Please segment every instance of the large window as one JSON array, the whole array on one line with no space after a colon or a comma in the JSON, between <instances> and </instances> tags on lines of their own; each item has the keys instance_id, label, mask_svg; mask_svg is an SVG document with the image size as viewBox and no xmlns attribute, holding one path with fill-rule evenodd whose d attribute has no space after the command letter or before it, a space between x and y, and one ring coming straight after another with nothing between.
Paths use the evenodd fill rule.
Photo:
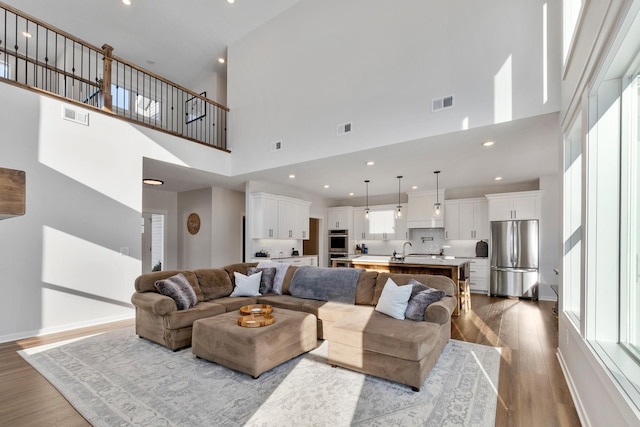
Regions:
<instances>
[{"instance_id":1,"label":"large window","mask_svg":"<svg viewBox=\"0 0 640 427\"><path fill-rule=\"evenodd\" d=\"M621 251L620 265L621 277L620 340L629 352L640 360L640 265L640 150L638 146L640 142L639 130L640 126L640 74L634 72L623 95L623 118L621 164Z\"/></svg>"},{"instance_id":2,"label":"large window","mask_svg":"<svg viewBox=\"0 0 640 427\"><path fill-rule=\"evenodd\" d=\"M583 124L579 116L575 121L569 133L565 138L564 145L564 218L563 237L564 257L563 274L564 292L563 296L564 302L564 310L579 330L582 307L582 293L581 289L582 279L581 275L582 255L582 138L581 130Z\"/></svg>"},{"instance_id":3,"label":"large window","mask_svg":"<svg viewBox=\"0 0 640 427\"><path fill-rule=\"evenodd\" d=\"M581 322L585 337L602 362L631 400L640 408L640 220L640 139L638 130L640 126L640 40L636 35L640 28L640 1L630 22L625 21L621 34L592 84L588 102L587 138L585 151L587 167L584 184L586 220L583 224L585 252L582 270L584 277L584 301ZM565 254L565 267L569 261Z\"/></svg>"}]
</instances>

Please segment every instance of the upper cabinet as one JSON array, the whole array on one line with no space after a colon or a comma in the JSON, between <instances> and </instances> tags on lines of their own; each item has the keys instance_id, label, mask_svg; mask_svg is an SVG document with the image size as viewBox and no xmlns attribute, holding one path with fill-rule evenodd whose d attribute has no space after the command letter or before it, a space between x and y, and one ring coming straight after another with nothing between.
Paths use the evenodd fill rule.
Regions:
<instances>
[{"instance_id":1,"label":"upper cabinet","mask_svg":"<svg viewBox=\"0 0 640 427\"><path fill-rule=\"evenodd\" d=\"M465 240L488 239L489 235L488 202L485 198L476 198L472 199L466 199L450 200L446 201L445 230L445 238L449 240Z\"/></svg>"},{"instance_id":2,"label":"upper cabinet","mask_svg":"<svg viewBox=\"0 0 640 427\"><path fill-rule=\"evenodd\" d=\"M327 211L328 222L327 228L328 230L341 229L349 230L350 233L353 233L353 214L354 208L350 206L343 207L339 207L329 208Z\"/></svg>"},{"instance_id":3,"label":"upper cabinet","mask_svg":"<svg viewBox=\"0 0 640 427\"><path fill-rule=\"evenodd\" d=\"M354 209L354 232L350 237L357 240L406 240L408 237L408 231L406 225L406 220L407 204L402 204L401 212L404 214L399 217L396 216L396 205L390 205L370 206L369 218L365 217L364 209Z\"/></svg>"},{"instance_id":4,"label":"upper cabinet","mask_svg":"<svg viewBox=\"0 0 640 427\"><path fill-rule=\"evenodd\" d=\"M444 189L442 189L436 195L436 191L428 191L408 193L408 212L406 220L406 224L407 228L440 228L444 227L445 210ZM434 205L438 199L441 204L440 215L436 216L434 212Z\"/></svg>"},{"instance_id":5,"label":"upper cabinet","mask_svg":"<svg viewBox=\"0 0 640 427\"><path fill-rule=\"evenodd\" d=\"M251 206L252 220L251 237L255 239L262 239L266 238L279 239L295 239L297 240L309 238L309 212L310 202L272 194L262 193L251 193Z\"/></svg>"},{"instance_id":6,"label":"upper cabinet","mask_svg":"<svg viewBox=\"0 0 640 427\"><path fill-rule=\"evenodd\" d=\"M485 195L489 202L489 221L495 221L521 219L539 219L541 208L541 191L527 191L523 192L506 193L490 194Z\"/></svg>"}]
</instances>

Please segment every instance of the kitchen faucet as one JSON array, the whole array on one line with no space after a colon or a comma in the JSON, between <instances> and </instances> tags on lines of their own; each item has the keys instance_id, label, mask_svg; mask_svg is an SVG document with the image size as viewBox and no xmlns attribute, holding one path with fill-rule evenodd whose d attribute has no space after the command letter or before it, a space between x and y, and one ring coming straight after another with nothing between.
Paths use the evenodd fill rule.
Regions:
<instances>
[{"instance_id":1,"label":"kitchen faucet","mask_svg":"<svg viewBox=\"0 0 640 427\"><path fill-rule=\"evenodd\" d=\"M405 258L405 253L406 245L412 246L412 243L409 241L408 241L404 243L402 247L402 258Z\"/></svg>"}]
</instances>

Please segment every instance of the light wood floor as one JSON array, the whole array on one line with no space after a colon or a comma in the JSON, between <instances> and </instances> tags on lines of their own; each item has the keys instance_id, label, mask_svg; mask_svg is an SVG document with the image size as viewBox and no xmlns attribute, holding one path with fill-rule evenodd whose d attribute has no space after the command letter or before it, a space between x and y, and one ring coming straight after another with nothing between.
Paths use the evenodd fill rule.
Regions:
<instances>
[{"instance_id":1,"label":"light wood floor","mask_svg":"<svg viewBox=\"0 0 640 427\"><path fill-rule=\"evenodd\" d=\"M453 319L452 338L482 344L502 347L502 357L496 426L520 427L537 426L580 426L565 380L555 355L557 344L557 319L552 312L553 303L522 301L515 299L493 298L472 294L472 311ZM132 325L133 321L123 321L110 324L0 344L0 426L88 426L87 421L34 369L17 354L18 350Z\"/></svg>"}]
</instances>

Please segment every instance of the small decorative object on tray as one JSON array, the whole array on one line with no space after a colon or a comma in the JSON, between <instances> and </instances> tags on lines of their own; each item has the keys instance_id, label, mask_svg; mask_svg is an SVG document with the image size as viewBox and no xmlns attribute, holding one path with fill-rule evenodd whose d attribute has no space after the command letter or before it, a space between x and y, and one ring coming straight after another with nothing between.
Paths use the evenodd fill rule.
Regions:
<instances>
[{"instance_id":1,"label":"small decorative object on tray","mask_svg":"<svg viewBox=\"0 0 640 427\"><path fill-rule=\"evenodd\" d=\"M267 326L272 324L275 322L275 318L270 314L253 314L239 317L237 322L239 326L253 328Z\"/></svg>"},{"instance_id":2,"label":"small decorative object on tray","mask_svg":"<svg viewBox=\"0 0 640 427\"><path fill-rule=\"evenodd\" d=\"M240 314L244 316L256 314L271 314L273 310L271 305L263 304L255 304L251 305L247 305L240 308Z\"/></svg>"}]
</instances>

